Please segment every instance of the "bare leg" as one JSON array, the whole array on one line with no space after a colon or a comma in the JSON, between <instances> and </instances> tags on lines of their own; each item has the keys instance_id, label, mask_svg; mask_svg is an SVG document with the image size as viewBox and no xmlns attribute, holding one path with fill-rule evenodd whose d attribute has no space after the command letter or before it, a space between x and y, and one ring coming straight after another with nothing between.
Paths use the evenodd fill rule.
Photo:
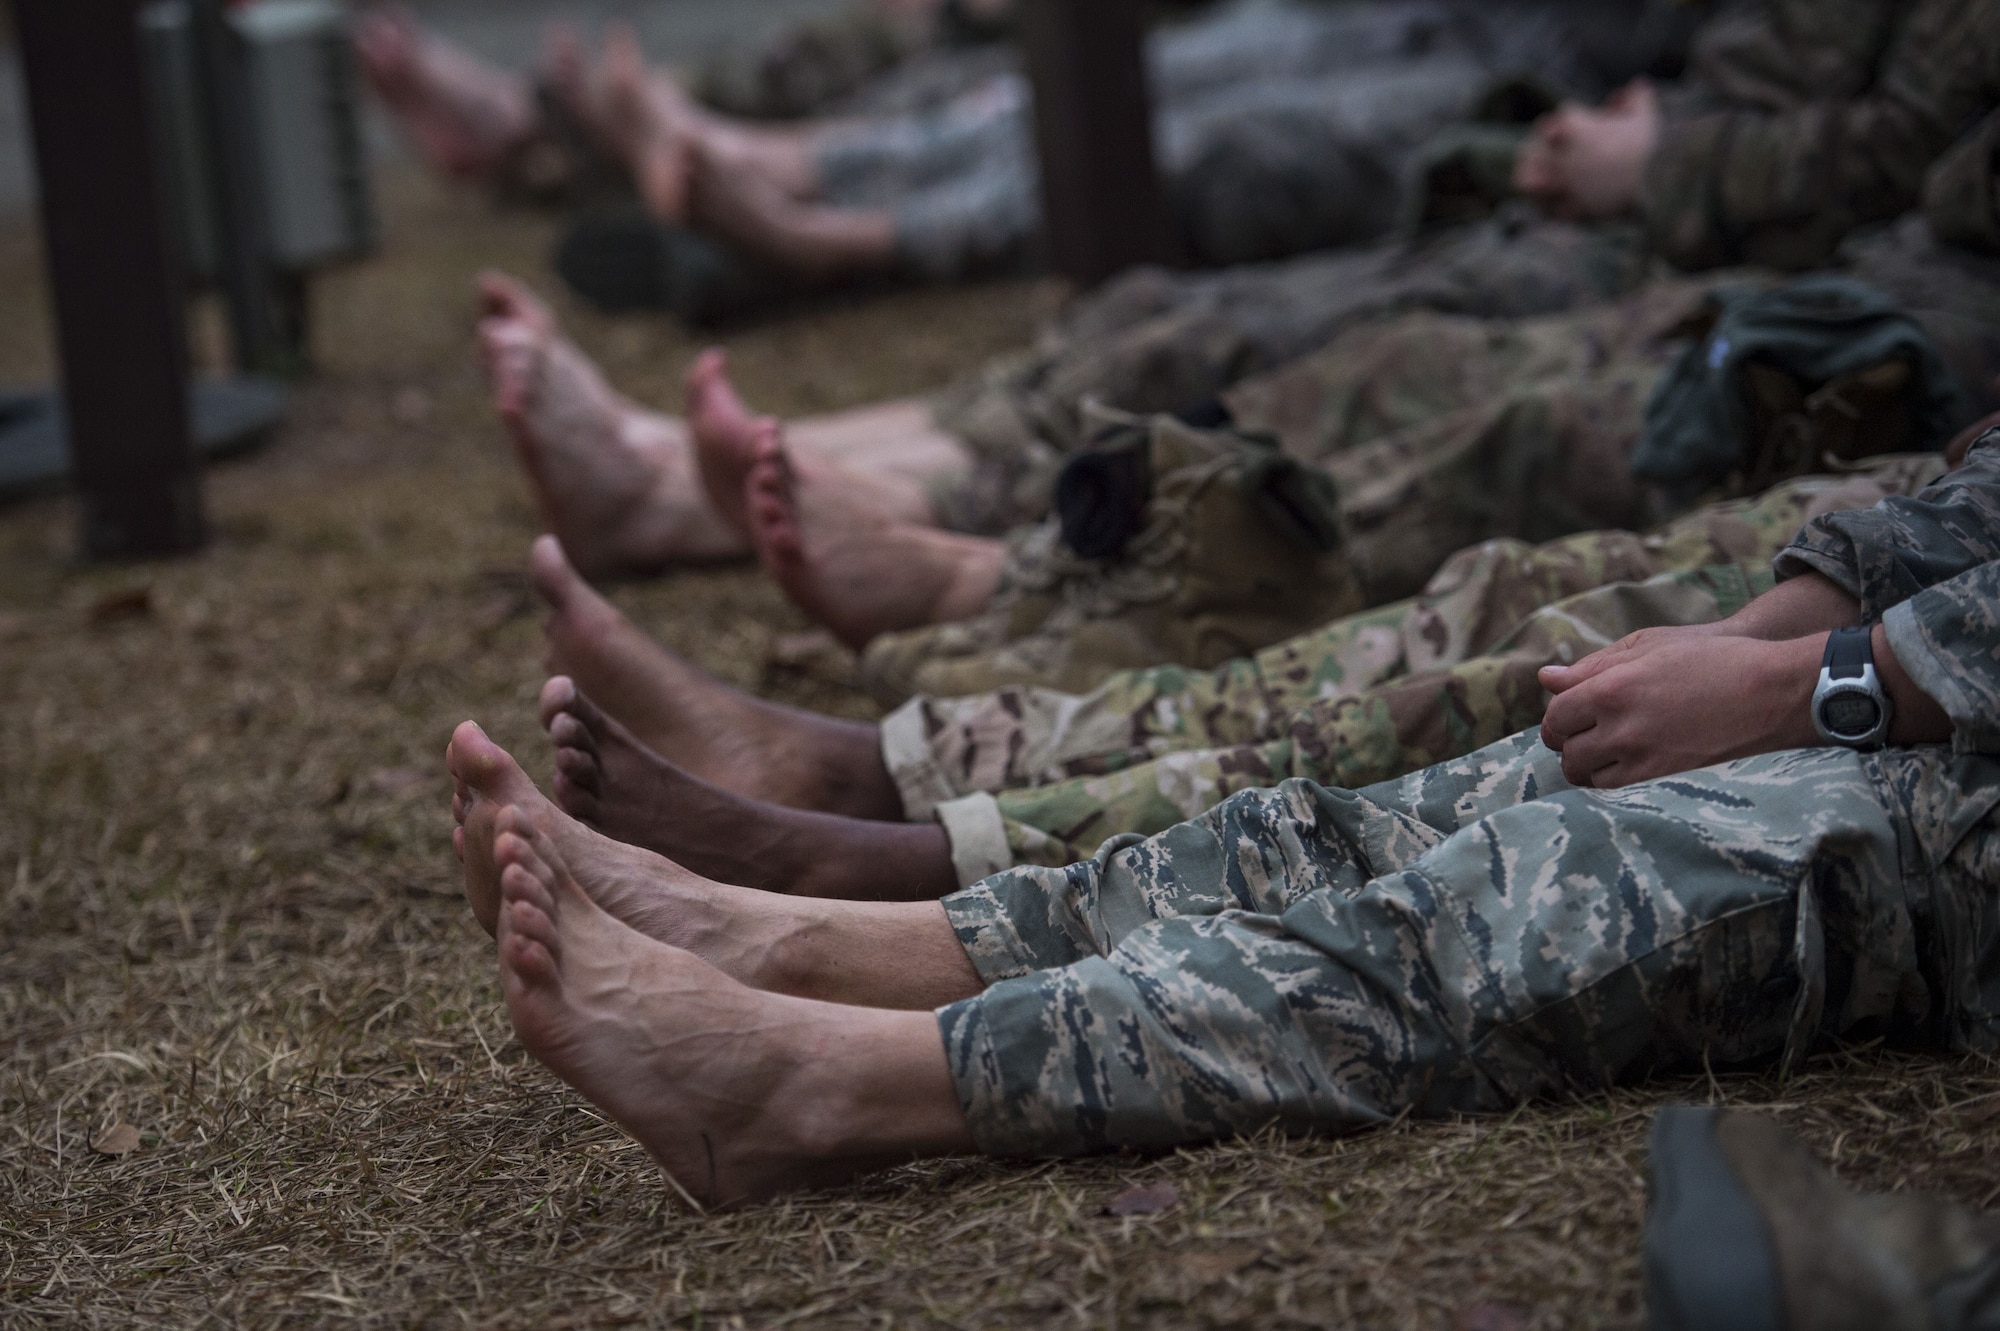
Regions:
<instances>
[{"instance_id":1,"label":"bare leg","mask_svg":"<svg viewBox=\"0 0 2000 1331\"><path fill-rule=\"evenodd\" d=\"M559 676L544 687L543 714L556 750L555 798L564 811L618 840L652 850L707 877L737 885L845 900L936 900L959 887L946 833L939 824L873 820L787 807L749 799L696 778L654 752L577 692L572 682Z\"/></svg>"},{"instance_id":2,"label":"bare leg","mask_svg":"<svg viewBox=\"0 0 2000 1331\"><path fill-rule=\"evenodd\" d=\"M901 521L885 513L876 498L856 484L854 475L809 458L793 459L770 425L760 429L759 452L746 489L753 539L763 564L792 600L857 651L882 632L969 618L984 610L997 589L1005 560L1005 544Z\"/></svg>"},{"instance_id":3,"label":"bare leg","mask_svg":"<svg viewBox=\"0 0 2000 1331\"><path fill-rule=\"evenodd\" d=\"M679 422L643 410L613 392L586 357L558 333L553 317L523 285L491 272L480 279L486 312L479 335L495 398L550 529L562 537L572 559L593 575L654 571L676 562L733 558L748 552L748 543L711 508L701 490L690 445Z\"/></svg>"},{"instance_id":4,"label":"bare leg","mask_svg":"<svg viewBox=\"0 0 2000 1331\"><path fill-rule=\"evenodd\" d=\"M595 906L554 845L519 809L501 810L492 852L502 900L496 932L503 990L516 1034L531 1053L602 1109L645 1146L672 1181L704 1203L732 1205L791 1189L824 1185L915 1158L974 1149L932 1014L860 1008L769 994L742 985L690 953L648 939Z\"/></svg>"},{"instance_id":5,"label":"bare leg","mask_svg":"<svg viewBox=\"0 0 2000 1331\"><path fill-rule=\"evenodd\" d=\"M902 801L882 762L878 727L777 704L731 688L648 637L594 590L565 562L561 545L552 537L537 541L531 559L534 584L551 609L546 626L550 671L570 678L615 715L638 741L704 780L729 791L778 804L874 819L901 819ZM566 697L552 698L544 691L545 724L568 705Z\"/></svg>"},{"instance_id":6,"label":"bare leg","mask_svg":"<svg viewBox=\"0 0 2000 1331\"><path fill-rule=\"evenodd\" d=\"M366 77L425 158L439 172L461 178L489 178L534 131L536 114L530 82L518 74L498 69L420 29L405 11L393 9L370 12L358 22L354 45Z\"/></svg>"},{"instance_id":7,"label":"bare leg","mask_svg":"<svg viewBox=\"0 0 2000 1331\"><path fill-rule=\"evenodd\" d=\"M464 886L473 914L491 932L496 928L499 909L498 869L490 852L500 810L515 807L557 847L579 883L598 906L645 936L692 952L744 984L776 993L883 1008L930 1009L978 993L983 987L941 907L936 903L841 902L764 892L712 882L648 851L611 840L587 828L546 800L510 757L469 721L456 730L446 760L455 780L453 844L464 866Z\"/></svg>"},{"instance_id":8,"label":"bare leg","mask_svg":"<svg viewBox=\"0 0 2000 1331\"><path fill-rule=\"evenodd\" d=\"M836 207L801 199L765 172L745 169L742 162L708 139L693 139L688 196L693 217L706 228L750 254L811 280L875 274L892 269L899 260L896 221L889 211Z\"/></svg>"},{"instance_id":9,"label":"bare leg","mask_svg":"<svg viewBox=\"0 0 2000 1331\"><path fill-rule=\"evenodd\" d=\"M969 466L970 456L962 444L936 430L922 404L891 404L885 407L816 418L800 426L805 437L798 447L853 473L852 486L885 516L924 526L937 525L924 477ZM686 421L694 442L706 493L717 511L748 538L745 485L756 460L761 431L771 420L751 415L728 378L725 353L712 348L695 359L686 378Z\"/></svg>"}]
</instances>

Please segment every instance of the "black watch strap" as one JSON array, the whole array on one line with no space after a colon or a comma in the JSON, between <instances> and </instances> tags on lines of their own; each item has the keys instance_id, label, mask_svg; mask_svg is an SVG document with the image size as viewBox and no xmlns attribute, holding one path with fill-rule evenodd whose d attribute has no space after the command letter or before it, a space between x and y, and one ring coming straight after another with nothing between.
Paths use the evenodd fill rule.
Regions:
<instances>
[{"instance_id":1,"label":"black watch strap","mask_svg":"<svg viewBox=\"0 0 2000 1331\"><path fill-rule=\"evenodd\" d=\"M1858 678L1872 663L1872 626L1853 626L1831 630L1821 666L1831 679Z\"/></svg>"}]
</instances>

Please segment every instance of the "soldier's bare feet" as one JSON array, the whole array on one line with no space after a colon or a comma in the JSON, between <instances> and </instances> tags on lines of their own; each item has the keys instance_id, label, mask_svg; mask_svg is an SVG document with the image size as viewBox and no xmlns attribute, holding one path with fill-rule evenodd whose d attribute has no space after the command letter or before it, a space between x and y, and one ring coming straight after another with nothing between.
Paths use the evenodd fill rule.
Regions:
<instances>
[{"instance_id":1,"label":"soldier's bare feet","mask_svg":"<svg viewBox=\"0 0 2000 1331\"><path fill-rule=\"evenodd\" d=\"M968 470L972 456L961 442L939 430L927 405L919 401L892 401L799 420L784 427L790 448L848 469L881 511L919 525L937 525L926 482ZM748 537L745 486L770 419L751 413L731 382L725 352L714 347L696 358L686 376L685 412L707 493L716 510Z\"/></svg>"},{"instance_id":2,"label":"soldier's bare feet","mask_svg":"<svg viewBox=\"0 0 2000 1331\"><path fill-rule=\"evenodd\" d=\"M453 847L464 867L464 889L474 915L490 933L495 929L499 908L499 869L490 856L502 810L512 809L556 845L600 907L649 937L694 951L748 984L765 982L760 960L777 935L727 899L739 889L711 882L642 848L612 840L577 821L545 798L507 752L491 741L477 725L467 721L455 731L445 759L455 782Z\"/></svg>"},{"instance_id":3,"label":"soldier's bare feet","mask_svg":"<svg viewBox=\"0 0 2000 1331\"><path fill-rule=\"evenodd\" d=\"M864 476L809 457L793 458L770 423L760 423L757 459L745 488L752 536L762 563L792 600L857 651L880 633L972 617L986 607L998 586L1006 554L1002 542L952 533L906 521L887 509Z\"/></svg>"},{"instance_id":4,"label":"soldier's bare feet","mask_svg":"<svg viewBox=\"0 0 2000 1331\"><path fill-rule=\"evenodd\" d=\"M598 76L603 112L600 131L630 171L642 202L652 215L664 221L681 222L687 219L693 148L690 136L699 129L692 103L668 77L648 72L636 31L626 22L608 24Z\"/></svg>"},{"instance_id":5,"label":"soldier's bare feet","mask_svg":"<svg viewBox=\"0 0 2000 1331\"><path fill-rule=\"evenodd\" d=\"M749 553L748 542L707 503L684 428L675 420L646 411L614 392L583 353L561 336L552 315L524 285L493 272L481 277L480 343L495 399L550 530L562 537L571 559L592 577L651 572L675 563L735 558Z\"/></svg>"},{"instance_id":6,"label":"soldier's bare feet","mask_svg":"<svg viewBox=\"0 0 2000 1331\"><path fill-rule=\"evenodd\" d=\"M646 848L717 881L755 888L847 900L936 900L958 887L947 835L939 825L863 818L781 806L746 797L697 778L660 755L591 704L566 677L556 677L543 688L543 716L556 750L555 798L565 812L616 839Z\"/></svg>"},{"instance_id":7,"label":"soldier's bare feet","mask_svg":"<svg viewBox=\"0 0 2000 1331\"><path fill-rule=\"evenodd\" d=\"M745 482L756 459L757 420L741 400L728 376L726 354L721 348L711 348L698 355L686 374L684 411L687 427L694 441L701 477L711 503L719 513L747 538L749 530L744 494Z\"/></svg>"},{"instance_id":8,"label":"soldier's bare feet","mask_svg":"<svg viewBox=\"0 0 2000 1331\"><path fill-rule=\"evenodd\" d=\"M358 20L354 43L366 77L425 159L438 171L457 178L490 177L534 130L536 114L531 89L522 77L492 66L420 29L407 13L399 8L373 11Z\"/></svg>"},{"instance_id":9,"label":"soldier's bare feet","mask_svg":"<svg viewBox=\"0 0 2000 1331\"><path fill-rule=\"evenodd\" d=\"M652 743L596 706L570 675L556 675L545 683L540 700L541 720L559 751L580 750L598 754L598 779L625 795L627 766L648 767L662 760L723 790L763 802L869 820L900 821L902 800L882 760L877 727L787 707L730 688L660 647L660 675L677 675L695 682L656 698L647 712L667 742ZM558 765L558 797L571 812L585 817L562 796L563 769Z\"/></svg>"},{"instance_id":10,"label":"soldier's bare feet","mask_svg":"<svg viewBox=\"0 0 2000 1331\"><path fill-rule=\"evenodd\" d=\"M463 865L464 891L475 916L490 933L498 927L500 869L491 852L503 818L515 815L555 846L580 886L601 909L648 937L692 952L740 982L775 992L871 1006L929 1010L978 992L982 985L942 908L935 902L847 902L756 890L710 881L645 849L611 840L580 823L544 798L511 757L470 721L456 729L446 759L454 779L454 849Z\"/></svg>"},{"instance_id":11,"label":"soldier's bare feet","mask_svg":"<svg viewBox=\"0 0 2000 1331\"><path fill-rule=\"evenodd\" d=\"M745 252L806 280L829 280L880 273L895 267L899 257L896 219L891 211L830 206L813 200L786 184L783 172L755 164L771 152L748 158L723 136L708 132L688 140L688 208L697 223Z\"/></svg>"},{"instance_id":12,"label":"soldier's bare feet","mask_svg":"<svg viewBox=\"0 0 2000 1331\"><path fill-rule=\"evenodd\" d=\"M503 993L522 1046L639 1140L676 1185L706 1204L732 1205L791 1189L823 1185L921 1154L967 1149L970 1144L933 1018L928 1013L879 1011L777 996L745 987L692 954L645 937L601 910L579 884L554 844L516 809L500 814L492 851L501 900L496 932Z\"/></svg>"},{"instance_id":13,"label":"soldier's bare feet","mask_svg":"<svg viewBox=\"0 0 2000 1331\"><path fill-rule=\"evenodd\" d=\"M567 562L560 542L543 536L531 552L532 581L550 609L545 625L549 670L573 680L572 690L589 695L644 744L701 778L730 791L779 804L878 819L901 818L901 801L881 759L879 730L873 725L830 717L768 701L730 687L647 636L585 582ZM568 705L544 690L544 723Z\"/></svg>"}]
</instances>

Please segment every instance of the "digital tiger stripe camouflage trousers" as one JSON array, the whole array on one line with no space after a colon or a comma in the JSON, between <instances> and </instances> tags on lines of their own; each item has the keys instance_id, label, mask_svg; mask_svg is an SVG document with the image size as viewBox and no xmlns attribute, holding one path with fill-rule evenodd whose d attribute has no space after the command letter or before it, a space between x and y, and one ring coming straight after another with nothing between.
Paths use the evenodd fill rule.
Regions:
<instances>
[{"instance_id":1,"label":"digital tiger stripe camouflage trousers","mask_svg":"<svg viewBox=\"0 0 2000 1331\"><path fill-rule=\"evenodd\" d=\"M1995 952L1996 793L1967 806L1964 765L1983 764L1979 788L2000 792L2000 763L1933 748L1864 755L1840 749L1789 750L1609 792L1573 789L1532 732L1391 783L1351 792L1299 780L1234 796L1203 816L1148 839L1120 837L1083 864L1010 870L945 899L946 913L988 989L938 1013L951 1070L978 1145L1000 1155L1066 1155L1118 1148L1162 1148L1275 1126L1288 1133L1352 1131L1402 1115L1499 1111L1536 1097L1598 1088L1676 1066L1797 1058L1828 1037L1863 1034L1990 1049L1994 1006L1982 980ZM1936 818L1941 792L1954 802L1951 819Z\"/></svg>"}]
</instances>

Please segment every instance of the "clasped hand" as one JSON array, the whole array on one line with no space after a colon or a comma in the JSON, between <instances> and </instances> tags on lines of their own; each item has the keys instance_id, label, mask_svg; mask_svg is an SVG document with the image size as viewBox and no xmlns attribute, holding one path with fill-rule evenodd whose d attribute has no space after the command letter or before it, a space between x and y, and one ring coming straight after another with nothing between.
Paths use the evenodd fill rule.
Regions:
<instances>
[{"instance_id":1,"label":"clasped hand","mask_svg":"<svg viewBox=\"0 0 2000 1331\"><path fill-rule=\"evenodd\" d=\"M1543 743L1561 753L1563 774L1573 785L1608 789L1755 754L1817 743L1809 720L1812 690L1817 677L1819 638L1777 642L1728 635L1723 624L1641 630L1573 665L1543 667L1538 678L1553 696L1542 726Z\"/></svg>"}]
</instances>

